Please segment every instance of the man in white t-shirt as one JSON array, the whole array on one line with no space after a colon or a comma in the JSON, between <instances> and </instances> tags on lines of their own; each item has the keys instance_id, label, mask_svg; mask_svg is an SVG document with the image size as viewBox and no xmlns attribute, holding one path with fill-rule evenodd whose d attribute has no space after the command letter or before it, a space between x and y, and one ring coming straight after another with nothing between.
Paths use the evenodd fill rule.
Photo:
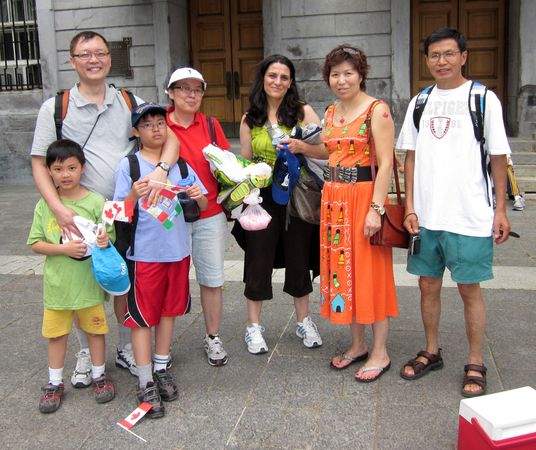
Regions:
<instances>
[{"instance_id":1,"label":"man in white t-shirt","mask_svg":"<svg viewBox=\"0 0 536 450\"><path fill-rule=\"evenodd\" d=\"M417 129L413 121L416 97L410 102L396 148L405 151L406 216L404 224L411 234L420 236L420 250L417 254L408 256L407 270L420 277L421 309L427 347L403 366L400 372L401 377L408 380L418 379L429 372L444 367L439 344L440 297L444 268L448 267L463 300L466 330L469 346L469 352L461 394L471 398L486 392L486 369L483 362L482 349L485 330L485 306L479 282L492 279L493 239L497 245L507 240L511 226L506 215L506 180L507 156L510 151L504 127L500 102L491 90L486 93L484 131L496 198L496 208L493 210L491 183L486 181L482 168L480 143L476 140L468 104L471 82L463 76L462 69L467 59L466 43L463 35L454 29L442 28L430 34L424 42L424 51L427 65L436 83L428 98Z\"/></svg>"}]
</instances>

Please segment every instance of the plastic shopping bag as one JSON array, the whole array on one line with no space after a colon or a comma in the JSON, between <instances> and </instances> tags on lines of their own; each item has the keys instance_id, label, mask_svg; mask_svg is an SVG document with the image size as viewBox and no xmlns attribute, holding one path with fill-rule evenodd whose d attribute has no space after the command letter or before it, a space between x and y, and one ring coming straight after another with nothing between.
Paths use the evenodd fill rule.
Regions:
<instances>
[{"instance_id":1,"label":"plastic shopping bag","mask_svg":"<svg viewBox=\"0 0 536 450\"><path fill-rule=\"evenodd\" d=\"M244 198L244 203L248 205L241 214L238 220L243 229L249 231L257 231L266 229L271 219L270 215L260 204L262 201L262 197L260 197L260 190L256 188Z\"/></svg>"}]
</instances>

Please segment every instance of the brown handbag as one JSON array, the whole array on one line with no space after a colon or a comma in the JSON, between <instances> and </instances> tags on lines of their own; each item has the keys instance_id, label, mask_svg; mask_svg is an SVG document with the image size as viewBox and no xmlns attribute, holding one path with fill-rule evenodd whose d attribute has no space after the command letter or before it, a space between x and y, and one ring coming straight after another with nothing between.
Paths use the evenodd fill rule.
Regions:
<instances>
[{"instance_id":1,"label":"brown handbag","mask_svg":"<svg viewBox=\"0 0 536 450\"><path fill-rule=\"evenodd\" d=\"M389 204L384 204L385 212L381 217L381 229L370 238L370 244L380 246L404 248L407 249L409 243L410 235L403 225L405 214L405 207L401 196L399 179L396 164L395 154L393 148L393 167L396 190L397 203ZM375 158L373 146L370 144L372 107L366 119L368 138L368 142L370 153L372 180L375 181L376 170L375 167Z\"/></svg>"}]
</instances>

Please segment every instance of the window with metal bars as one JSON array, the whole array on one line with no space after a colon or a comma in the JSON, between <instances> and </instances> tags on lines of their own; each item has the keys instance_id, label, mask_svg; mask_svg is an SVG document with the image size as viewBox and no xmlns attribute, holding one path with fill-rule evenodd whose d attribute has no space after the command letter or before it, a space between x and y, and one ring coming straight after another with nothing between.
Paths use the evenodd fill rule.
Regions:
<instances>
[{"instance_id":1,"label":"window with metal bars","mask_svg":"<svg viewBox=\"0 0 536 450\"><path fill-rule=\"evenodd\" d=\"M0 0L0 91L42 88L42 84L36 15L35 0Z\"/></svg>"}]
</instances>

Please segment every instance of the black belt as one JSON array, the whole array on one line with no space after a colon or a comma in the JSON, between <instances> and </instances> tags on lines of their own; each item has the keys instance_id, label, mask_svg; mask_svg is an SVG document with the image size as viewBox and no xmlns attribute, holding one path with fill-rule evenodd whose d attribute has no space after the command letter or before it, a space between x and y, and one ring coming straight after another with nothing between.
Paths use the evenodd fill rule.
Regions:
<instances>
[{"instance_id":1,"label":"black belt","mask_svg":"<svg viewBox=\"0 0 536 450\"><path fill-rule=\"evenodd\" d=\"M323 174L325 182L326 181L348 183L363 182L372 181L371 166L346 167L338 166L336 167L328 166L323 168Z\"/></svg>"}]
</instances>

